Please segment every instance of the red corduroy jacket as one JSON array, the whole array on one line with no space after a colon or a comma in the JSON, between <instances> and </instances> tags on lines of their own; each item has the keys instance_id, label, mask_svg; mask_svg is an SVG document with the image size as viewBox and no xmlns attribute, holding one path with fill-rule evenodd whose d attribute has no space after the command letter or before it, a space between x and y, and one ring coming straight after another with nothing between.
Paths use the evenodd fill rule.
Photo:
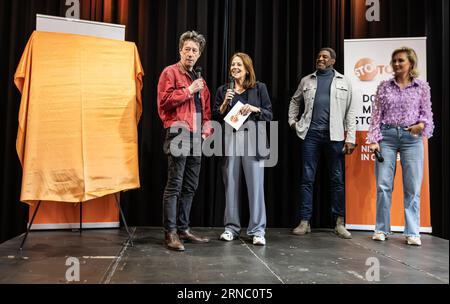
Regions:
<instances>
[{"instance_id":1,"label":"red corduroy jacket","mask_svg":"<svg viewBox=\"0 0 450 304\"><path fill-rule=\"evenodd\" d=\"M163 71L160 76L158 86L158 93L157 100L158 112L165 128L169 128L174 124L185 127L192 132L196 132L197 130L195 119L196 110L194 96L189 93L188 87L192 84L193 80L187 72L178 63L167 67ZM210 124L211 115L210 102L210 92L204 80L204 88L201 92L202 116L202 120L201 124L203 137L209 136L212 132Z\"/></svg>"}]
</instances>

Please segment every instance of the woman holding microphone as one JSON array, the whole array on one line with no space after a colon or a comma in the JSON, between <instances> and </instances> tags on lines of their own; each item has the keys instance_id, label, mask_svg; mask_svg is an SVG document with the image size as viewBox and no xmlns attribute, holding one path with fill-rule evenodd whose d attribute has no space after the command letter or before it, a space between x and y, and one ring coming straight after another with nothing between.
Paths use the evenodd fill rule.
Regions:
<instances>
[{"instance_id":1,"label":"woman holding microphone","mask_svg":"<svg viewBox=\"0 0 450 304\"><path fill-rule=\"evenodd\" d=\"M371 151L379 151L384 158L383 162L376 162L375 167L377 194L376 226L372 239L378 241L384 241L391 232L390 217L391 199L397 160L397 152L399 152L403 175L403 182L405 217L405 223L404 234L408 245L421 246L421 241L419 232L420 222L420 196L423 173L424 150L422 137L431 138L434 127L431 105L430 88L427 82L418 79L417 62L417 55L413 49L403 46L392 53L391 62L394 72L394 77L379 84L375 99L372 104L372 117L368 135Z\"/></svg>"},{"instance_id":2,"label":"woman holding microphone","mask_svg":"<svg viewBox=\"0 0 450 304\"><path fill-rule=\"evenodd\" d=\"M257 121L272 121L272 110L271 103L265 83L257 82L251 57L244 53L237 53L232 56L229 71L232 81L230 85L224 85L218 88L213 109L213 116L217 120L222 120L239 100L244 105L240 110L240 115L251 114L243 126L236 132L225 132L225 147L235 147L245 153L237 153L228 151L224 157L223 172L223 179L225 187L225 193L226 203L224 220L225 230L219 238L225 241L231 241L238 238L241 228L239 215L241 178L243 173L247 187L250 212L250 216L247 233L252 239L253 245L266 245L265 234L266 220L264 190L264 172L263 159L258 152L253 156L248 151L257 148L258 138L251 138L246 141L242 141L244 131L250 135L263 136L267 138L265 129L258 130ZM246 124L256 124L256 134L247 131Z\"/></svg>"}]
</instances>

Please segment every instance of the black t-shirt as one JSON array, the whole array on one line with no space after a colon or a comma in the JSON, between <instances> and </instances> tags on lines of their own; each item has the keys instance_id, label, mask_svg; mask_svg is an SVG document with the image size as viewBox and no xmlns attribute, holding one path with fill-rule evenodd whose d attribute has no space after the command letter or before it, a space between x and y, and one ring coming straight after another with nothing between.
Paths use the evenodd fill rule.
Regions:
<instances>
[{"instance_id":1,"label":"black t-shirt","mask_svg":"<svg viewBox=\"0 0 450 304\"><path fill-rule=\"evenodd\" d=\"M230 103L231 108L232 107L239 101L243 104L247 104L248 102L248 92L247 90L240 94L236 93Z\"/></svg>"},{"instance_id":2,"label":"black t-shirt","mask_svg":"<svg viewBox=\"0 0 450 304\"><path fill-rule=\"evenodd\" d=\"M196 110L196 112L201 114L202 112L202 107L200 95L200 92L198 92L194 94L194 99ZM197 80L196 74L192 71L189 72L191 79L195 80L196 78Z\"/></svg>"}]
</instances>

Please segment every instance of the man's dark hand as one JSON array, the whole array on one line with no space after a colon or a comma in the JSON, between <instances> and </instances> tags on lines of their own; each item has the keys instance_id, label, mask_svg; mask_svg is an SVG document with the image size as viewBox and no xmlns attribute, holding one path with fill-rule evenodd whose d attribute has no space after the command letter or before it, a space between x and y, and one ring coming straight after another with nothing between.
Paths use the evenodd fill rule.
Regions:
<instances>
[{"instance_id":1,"label":"man's dark hand","mask_svg":"<svg viewBox=\"0 0 450 304\"><path fill-rule=\"evenodd\" d=\"M352 154L356 147L356 145L352 143L348 142L347 141L344 145L344 154L348 154L348 155Z\"/></svg>"}]
</instances>

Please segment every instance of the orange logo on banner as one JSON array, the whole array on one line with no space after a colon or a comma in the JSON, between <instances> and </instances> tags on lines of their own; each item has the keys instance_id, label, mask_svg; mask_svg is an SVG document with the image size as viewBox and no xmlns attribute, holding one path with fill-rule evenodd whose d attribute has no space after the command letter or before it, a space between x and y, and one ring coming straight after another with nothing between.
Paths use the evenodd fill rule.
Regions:
<instances>
[{"instance_id":1,"label":"orange logo on banner","mask_svg":"<svg viewBox=\"0 0 450 304\"><path fill-rule=\"evenodd\" d=\"M368 58L361 58L355 65L354 70L357 77L362 81L370 81L374 79L377 74L377 68L374 61L372 59Z\"/></svg>"},{"instance_id":2,"label":"orange logo on banner","mask_svg":"<svg viewBox=\"0 0 450 304\"><path fill-rule=\"evenodd\" d=\"M370 81L374 80L377 75L380 74L386 73L387 74L392 74L393 71L391 66L389 65L377 65L373 59L369 58L363 58L359 60L358 60L354 67L354 71L356 76L358 77L360 81Z\"/></svg>"}]
</instances>

